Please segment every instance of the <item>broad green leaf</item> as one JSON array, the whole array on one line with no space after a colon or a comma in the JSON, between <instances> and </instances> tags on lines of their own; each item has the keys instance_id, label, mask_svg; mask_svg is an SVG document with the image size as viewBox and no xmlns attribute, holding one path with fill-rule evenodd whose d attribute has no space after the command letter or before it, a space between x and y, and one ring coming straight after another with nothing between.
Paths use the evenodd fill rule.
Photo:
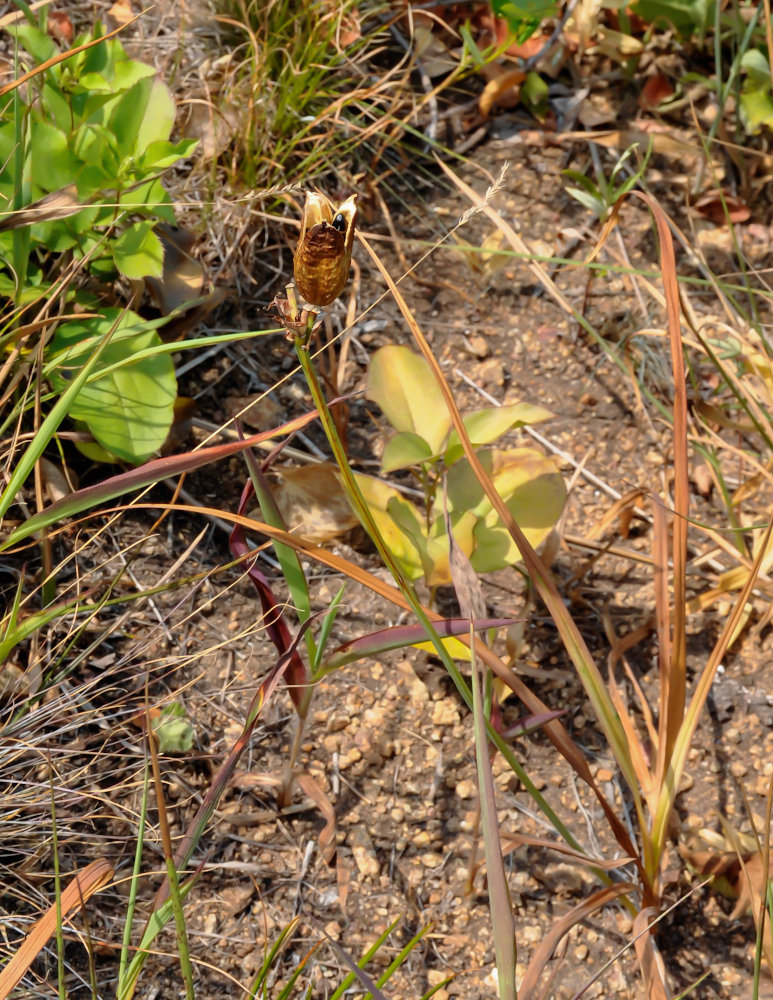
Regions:
<instances>
[{"instance_id":1,"label":"broad green leaf","mask_svg":"<svg viewBox=\"0 0 773 1000\"><path fill-rule=\"evenodd\" d=\"M115 265L120 272L130 279L139 279L145 277L161 277L163 270L163 249L159 238L152 230L152 224L148 221L141 221L131 225L114 240L111 245Z\"/></svg>"},{"instance_id":2,"label":"broad green leaf","mask_svg":"<svg viewBox=\"0 0 773 1000\"><path fill-rule=\"evenodd\" d=\"M488 407L466 415L462 420L474 447L492 443L509 430L529 424L537 423L552 418L552 412L538 405L526 403L516 403L503 406ZM452 466L463 454L457 432L452 430L444 457L445 463Z\"/></svg>"},{"instance_id":3,"label":"broad green leaf","mask_svg":"<svg viewBox=\"0 0 773 1000\"><path fill-rule=\"evenodd\" d=\"M405 346L389 345L378 350L371 360L366 395L378 404L395 430L412 432L426 440L432 454L439 453L452 423L443 396L425 360Z\"/></svg>"},{"instance_id":4,"label":"broad green leaf","mask_svg":"<svg viewBox=\"0 0 773 1000\"><path fill-rule=\"evenodd\" d=\"M84 92L93 93L114 93L115 89L111 81L109 81L100 73L93 72L84 74L80 77L79 85Z\"/></svg>"},{"instance_id":5,"label":"broad green leaf","mask_svg":"<svg viewBox=\"0 0 773 1000\"><path fill-rule=\"evenodd\" d=\"M703 34L714 21L715 0L637 0L631 7L632 12L651 24L671 25L682 35Z\"/></svg>"},{"instance_id":6,"label":"broad green leaf","mask_svg":"<svg viewBox=\"0 0 773 1000\"><path fill-rule=\"evenodd\" d=\"M771 71L769 62L766 56L760 50L754 49L749 49L742 56L740 62L741 69L748 77L753 90L764 86L770 88L771 82Z\"/></svg>"},{"instance_id":7,"label":"broad green leaf","mask_svg":"<svg viewBox=\"0 0 773 1000\"><path fill-rule=\"evenodd\" d=\"M175 103L170 89L160 79L154 79L149 93L146 113L138 130L134 154L138 156L147 150L151 143L168 140L170 134L174 125L175 115Z\"/></svg>"},{"instance_id":8,"label":"broad green leaf","mask_svg":"<svg viewBox=\"0 0 773 1000\"><path fill-rule=\"evenodd\" d=\"M68 147L68 141L64 133L53 125L33 120L30 124L30 169L32 182L47 193L55 191L73 182L77 168L77 161Z\"/></svg>"},{"instance_id":9,"label":"broad green leaf","mask_svg":"<svg viewBox=\"0 0 773 1000\"><path fill-rule=\"evenodd\" d=\"M150 143L139 158L138 169L140 174L150 171L162 169L170 166L191 153L198 144L198 140L188 139L173 143L166 140L157 140Z\"/></svg>"},{"instance_id":10,"label":"broad green leaf","mask_svg":"<svg viewBox=\"0 0 773 1000\"><path fill-rule=\"evenodd\" d=\"M402 431L392 436L385 445L381 463L382 471L386 473L426 462L432 458L433 454L427 442L421 436L409 431Z\"/></svg>"},{"instance_id":11,"label":"broad green leaf","mask_svg":"<svg viewBox=\"0 0 773 1000\"><path fill-rule=\"evenodd\" d=\"M24 22L17 25L6 25L5 30L11 35L16 37L20 43L35 60L37 64L45 62L60 52L50 35L31 24Z\"/></svg>"},{"instance_id":12,"label":"broad green leaf","mask_svg":"<svg viewBox=\"0 0 773 1000\"><path fill-rule=\"evenodd\" d=\"M130 311L122 316L118 309L107 309L102 317L66 323L59 327L51 343L51 353L58 356L58 369L49 377L57 392L65 389L72 374L85 363L99 341L118 322L110 341L104 349L93 379L85 384L70 405L68 412L72 419L84 421L100 445L123 460L139 463L155 453L164 442L172 423L176 385L172 358L166 353L131 361L137 352L162 345L155 330L147 330L141 318ZM122 364L100 378L99 372L116 364Z\"/></svg>"},{"instance_id":13,"label":"broad green leaf","mask_svg":"<svg viewBox=\"0 0 773 1000\"><path fill-rule=\"evenodd\" d=\"M73 126L73 116L69 100L62 90L48 75L42 87L41 100L41 105L46 111L46 117L52 124L65 131L70 131Z\"/></svg>"},{"instance_id":14,"label":"broad green leaf","mask_svg":"<svg viewBox=\"0 0 773 1000\"><path fill-rule=\"evenodd\" d=\"M143 79L155 76L156 70L152 65L134 60L124 59L116 62L112 86L114 90L127 90Z\"/></svg>"},{"instance_id":15,"label":"broad green leaf","mask_svg":"<svg viewBox=\"0 0 773 1000\"><path fill-rule=\"evenodd\" d=\"M151 78L143 78L121 96L110 111L108 126L116 137L121 154L126 158L138 155L146 148L138 143L141 131L149 113L149 108L154 82ZM168 138L168 132L162 138Z\"/></svg>"},{"instance_id":16,"label":"broad green leaf","mask_svg":"<svg viewBox=\"0 0 773 1000\"><path fill-rule=\"evenodd\" d=\"M508 451L492 450L480 453L479 458L492 479L497 490L531 544L535 546L544 540L559 518L566 498L564 482L553 460L530 448L519 448ZM446 479L449 509L455 512L469 511L477 518L474 529L475 549L471 556L472 565L479 572L491 572L517 562L521 556L508 531L503 526L467 462L459 462L450 469Z\"/></svg>"},{"instance_id":17,"label":"broad green leaf","mask_svg":"<svg viewBox=\"0 0 773 1000\"><path fill-rule=\"evenodd\" d=\"M99 213L97 208L86 208L65 219L33 224L31 228L32 239L43 245L49 250L55 252L62 252L77 245L84 251L82 234L86 233L94 224Z\"/></svg>"},{"instance_id":18,"label":"broad green leaf","mask_svg":"<svg viewBox=\"0 0 773 1000\"><path fill-rule=\"evenodd\" d=\"M143 184L122 193L120 199L122 207L147 216L166 221L172 225L176 225L176 216L169 196L159 179Z\"/></svg>"}]
</instances>

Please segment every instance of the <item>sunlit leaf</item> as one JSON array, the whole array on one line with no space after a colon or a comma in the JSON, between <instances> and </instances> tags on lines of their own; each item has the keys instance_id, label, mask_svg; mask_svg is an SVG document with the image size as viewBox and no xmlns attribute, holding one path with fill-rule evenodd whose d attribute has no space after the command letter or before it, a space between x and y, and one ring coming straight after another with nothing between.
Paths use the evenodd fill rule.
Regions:
<instances>
[{"instance_id":1,"label":"sunlit leaf","mask_svg":"<svg viewBox=\"0 0 773 1000\"><path fill-rule=\"evenodd\" d=\"M389 345L378 350L371 360L366 393L368 398L378 403L393 428L398 431L412 432L426 441L432 455L439 452L452 424L442 395L426 362L409 348L396 345Z\"/></svg>"}]
</instances>

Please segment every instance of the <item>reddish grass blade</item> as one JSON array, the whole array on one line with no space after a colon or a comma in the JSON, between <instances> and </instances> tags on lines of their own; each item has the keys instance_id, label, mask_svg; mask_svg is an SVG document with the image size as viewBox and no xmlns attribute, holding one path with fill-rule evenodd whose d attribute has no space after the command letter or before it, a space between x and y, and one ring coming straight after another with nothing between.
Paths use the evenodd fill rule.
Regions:
<instances>
[{"instance_id":1,"label":"reddish grass blade","mask_svg":"<svg viewBox=\"0 0 773 1000\"><path fill-rule=\"evenodd\" d=\"M558 841L551 839L515 833L501 833L503 856L520 846L527 845L555 851L576 861L581 864L606 870L613 870L627 864L635 861L635 859L626 857L608 860L591 857L581 852L577 851Z\"/></svg>"},{"instance_id":2,"label":"reddish grass blade","mask_svg":"<svg viewBox=\"0 0 773 1000\"><path fill-rule=\"evenodd\" d=\"M42 529L48 527L64 518L73 516L100 504L108 502L131 491L152 485L163 479L189 472L209 463L223 459L279 435L292 433L312 422L318 416L315 410L271 430L253 435L243 440L152 460L139 467L109 478L103 482L74 492L34 515L13 531L0 545L1 551Z\"/></svg>"},{"instance_id":3,"label":"reddish grass blade","mask_svg":"<svg viewBox=\"0 0 773 1000\"><path fill-rule=\"evenodd\" d=\"M427 631L421 623L387 628L359 637L341 645L331 652L323 661L321 669L323 674L328 673L358 659L428 641ZM497 618L477 619L473 622L466 618L457 619L439 619L433 622L433 627L441 638L457 637L469 634L471 625L475 631L504 627L514 623L515 619L501 619Z\"/></svg>"},{"instance_id":4,"label":"reddish grass blade","mask_svg":"<svg viewBox=\"0 0 773 1000\"><path fill-rule=\"evenodd\" d=\"M292 649L285 673L285 678L293 704L300 715L305 716L308 706L305 696L310 680L309 672L293 641L279 603L273 593L266 577L258 568L256 555L247 572L258 593L264 617L264 622L268 635L281 657ZM244 526L240 523L235 523L229 539L230 548L234 556L238 558L249 555L250 550L247 544ZM243 515L248 502L254 492L252 483L248 481L243 489L238 511L239 515Z\"/></svg>"},{"instance_id":5,"label":"reddish grass blade","mask_svg":"<svg viewBox=\"0 0 773 1000\"><path fill-rule=\"evenodd\" d=\"M35 923L14 955L0 973L0 1000L4 1000L21 979L57 928L57 906L54 902L48 909ZM63 923L71 913L79 911L90 897L108 884L113 876L113 867L106 859L98 859L87 866L70 881L61 894L60 905Z\"/></svg>"}]
</instances>

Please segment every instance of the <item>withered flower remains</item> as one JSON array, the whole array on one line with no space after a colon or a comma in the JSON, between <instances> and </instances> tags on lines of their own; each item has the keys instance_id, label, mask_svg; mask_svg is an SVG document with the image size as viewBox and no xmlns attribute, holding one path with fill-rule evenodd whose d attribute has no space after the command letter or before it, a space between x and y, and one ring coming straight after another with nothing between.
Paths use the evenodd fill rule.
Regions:
<instances>
[{"instance_id":1,"label":"withered flower remains","mask_svg":"<svg viewBox=\"0 0 773 1000\"><path fill-rule=\"evenodd\" d=\"M326 198L318 193L310 192L306 196L300 237L294 260L294 276L296 287L305 300L313 306L327 306L340 296L346 284L350 267L357 211L355 194L334 210Z\"/></svg>"}]
</instances>

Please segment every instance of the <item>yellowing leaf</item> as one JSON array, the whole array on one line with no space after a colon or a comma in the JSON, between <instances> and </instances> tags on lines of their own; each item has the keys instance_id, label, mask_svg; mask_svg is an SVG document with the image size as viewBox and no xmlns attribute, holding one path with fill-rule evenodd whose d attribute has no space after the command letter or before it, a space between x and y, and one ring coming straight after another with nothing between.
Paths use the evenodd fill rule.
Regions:
<instances>
[{"instance_id":1,"label":"yellowing leaf","mask_svg":"<svg viewBox=\"0 0 773 1000\"><path fill-rule=\"evenodd\" d=\"M395 430L412 432L426 441L432 454L439 453L451 427L451 420L441 392L425 360L408 348L396 345L389 345L376 352L371 361L366 392L367 397L378 404Z\"/></svg>"}]
</instances>

